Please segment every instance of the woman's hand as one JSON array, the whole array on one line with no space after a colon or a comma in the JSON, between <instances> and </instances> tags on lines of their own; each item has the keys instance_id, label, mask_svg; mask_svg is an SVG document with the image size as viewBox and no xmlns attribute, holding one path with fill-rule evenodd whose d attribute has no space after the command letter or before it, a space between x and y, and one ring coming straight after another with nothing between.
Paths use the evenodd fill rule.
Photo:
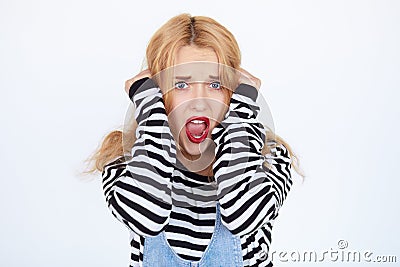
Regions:
<instances>
[{"instance_id":1,"label":"woman's hand","mask_svg":"<svg viewBox=\"0 0 400 267\"><path fill-rule=\"evenodd\" d=\"M239 80L239 84L243 83L246 84L250 85L254 87L255 87L258 91L261 85L261 80L252 75L247 71L242 68L239 68L238 70Z\"/></svg>"},{"instance_id":2,"label":"woman's hand","mask_svg":"<svg viewBox=\"0 0 400 267\"><path fill-rule=\"evenodd\" d=\"M132 85L135 81L139 80L145 77L151 77L151 73L149 69L145 69L138 74L132 78L126 81L125 84L125 90L127 94L129 94L129 90Z\"/></svg>"}]
</instances>

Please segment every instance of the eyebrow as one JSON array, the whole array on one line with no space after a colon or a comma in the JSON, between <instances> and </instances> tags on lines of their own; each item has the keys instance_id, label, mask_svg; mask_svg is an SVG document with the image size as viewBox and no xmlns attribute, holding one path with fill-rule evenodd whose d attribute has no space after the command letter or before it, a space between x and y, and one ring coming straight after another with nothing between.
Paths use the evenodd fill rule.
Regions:
<instances>
[{"instance_id":1,"label":"eyebrow","mask_svg":"<svg viewBox=\"0 0 400 267\"><path fill-rule=\"evenodd\" d=\"M218 76L209 75L209 78L214 79L218 79L218 81L220 77Z\"/></svg>"},{"instance_id":2,"label":"eyebrow","mask_svg":"<svg viewBox=\"0 0 400 267\"><path fill-rule=\"evenodd\" d=\"M175 79L183 80L187 80L191 78L191 76L175 76Z\"/></svg>"},{"instance_id":3,"label":"eyebrow","mask_svg":"<svg viewBox=\"0 0 400 267\"><path fill-rule=\"evenodd\" d=\"M175 76L176 79L183 80L187 80L191 78L193 76ZM219 79L219 76L217 76L209 75L209 78L214 79Z\"/></svg>"}]
</instances>

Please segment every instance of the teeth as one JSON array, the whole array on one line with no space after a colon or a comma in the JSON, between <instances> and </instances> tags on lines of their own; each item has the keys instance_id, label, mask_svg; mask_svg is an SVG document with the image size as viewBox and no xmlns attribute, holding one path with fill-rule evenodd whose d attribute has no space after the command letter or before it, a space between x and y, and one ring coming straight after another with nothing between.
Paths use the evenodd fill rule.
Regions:
<instances>
[{"instance_id":1,"label":"teeth","mask_svg":"<svg viewBox=\"0 0 400 267\"><path fill-rule=\"evenodd\" d=\"M203 120L192 120L191 122L196 124L205 123Z\"/></svg>"},{"instance_id":2,"label":"teeth","mask_svg":"<svg viewBox=\"0 0 400 267\"><path fill-rule=\"evenodd\" d=\"M205 132L204 130L202 133L203 134L196 136L198 135L192 135L193 137L198 138L202 137Z\"/></svg>"}]
</instances>

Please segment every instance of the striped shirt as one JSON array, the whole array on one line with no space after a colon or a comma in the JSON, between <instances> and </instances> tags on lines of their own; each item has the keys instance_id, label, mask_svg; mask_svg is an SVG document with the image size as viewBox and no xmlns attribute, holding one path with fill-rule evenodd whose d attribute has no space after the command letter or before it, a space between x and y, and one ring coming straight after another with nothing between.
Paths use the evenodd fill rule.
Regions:
<instances>
[{"instance_id":1,"label":"striped shirt","mask_svg":"<svg viewBox=\"0 0 400 267\"><path fill-rule=\"evenodd\" d=\"M102 173L104 195L108 206L114 216L128 228L130 233L131 257L130 266L142 266L145 237L165 232L168 243L181 258L196 261L200 260L211 239L215 223L217 200L220 204L221 221L233 234L240 237L244 266L273 266L268 254L271 243L271 234L273 223L292 185L291 172L291 158L288 151L284 145L269 141L269 145L277 144L269 154L262 155L261 150L265 143L265 129L257 119L259 108L256 103L257 89L249 85L241 84L233 94L224 120L212 130L212 138L216 146L215 151L216 160L213 165L213 181L209 181L208 177L188 171L176 158L176 145L169 126L161 91L152 79L146 78L129 94L135 106L135 118L138 125L135 133L137 138L130 154L116 159L106 165Z\"/></svg>"}]
</instances>

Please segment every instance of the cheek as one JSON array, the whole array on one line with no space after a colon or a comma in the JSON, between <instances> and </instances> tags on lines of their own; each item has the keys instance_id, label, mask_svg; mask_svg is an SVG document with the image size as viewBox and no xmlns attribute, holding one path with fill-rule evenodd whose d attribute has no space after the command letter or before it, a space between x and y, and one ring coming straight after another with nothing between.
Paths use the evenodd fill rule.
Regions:
<instances>
[{"instance_id":1,"label":"cheek","mask_svg":"<svg viewBox=\"0 0 400 267\"><path fill-rule=\"evenodd\" d=\"M210 106L212 110L212 113L210 117L210 128L209 135L211 135L211 133L216 126L221 123L221 122L224 118L227 110L227 106L224 100L224 98L215 98L211 101L210 102Z\"/></svg>"},{"instance_id":2,"label":"cheek","mask_svg":"<svg viewBox=\"0 0 400 267\"><path fill-rule=\"evenodd\" d=\"M168 96L169 111L173 111L184 108L183 107L183 105L187 100L187 96L181 93L175 93L171 92Z\"/></svg>"},{"instance_id":3,"label":"cheek","mask_svg":"<svg viewBox=\"0 0 400 267\"><path fill-rule=\"evenodd\" d=\"M170 113L175 113L179 108L182 101L179 96L171 91L167 93L164 98L165 102L165 108L168 115L172 114Z\"/></svg>"},{"instance_id":4,"label":"cheek","mask_svg":"<svg viewBox=\"0 0 400 267\"><path fill-rule=\"evenodd\" d=\"M216 95L213 100L212 103L212 108L214 116L214 117L217 121L219 123L224 117L228 108L229 99L229 95L228 97L227 94L219 92L221 93L217 95Z\"/></svg>"},{"instance_id":5,"label":"cheek","mask_svg":"<svg viewBox=\"0 0 400 267\"><path fill-rule=\"evenodd\" d=\"M185 125L185 119L183 115L182 117L184 106L184 104L181 104L185 101L175 94L170 94L168 98L168 103L166 104L166 108L167 112L169 125L172 133L176 140L180 134L181 134L183 126Z\"/></svg>"}]
</instances>

